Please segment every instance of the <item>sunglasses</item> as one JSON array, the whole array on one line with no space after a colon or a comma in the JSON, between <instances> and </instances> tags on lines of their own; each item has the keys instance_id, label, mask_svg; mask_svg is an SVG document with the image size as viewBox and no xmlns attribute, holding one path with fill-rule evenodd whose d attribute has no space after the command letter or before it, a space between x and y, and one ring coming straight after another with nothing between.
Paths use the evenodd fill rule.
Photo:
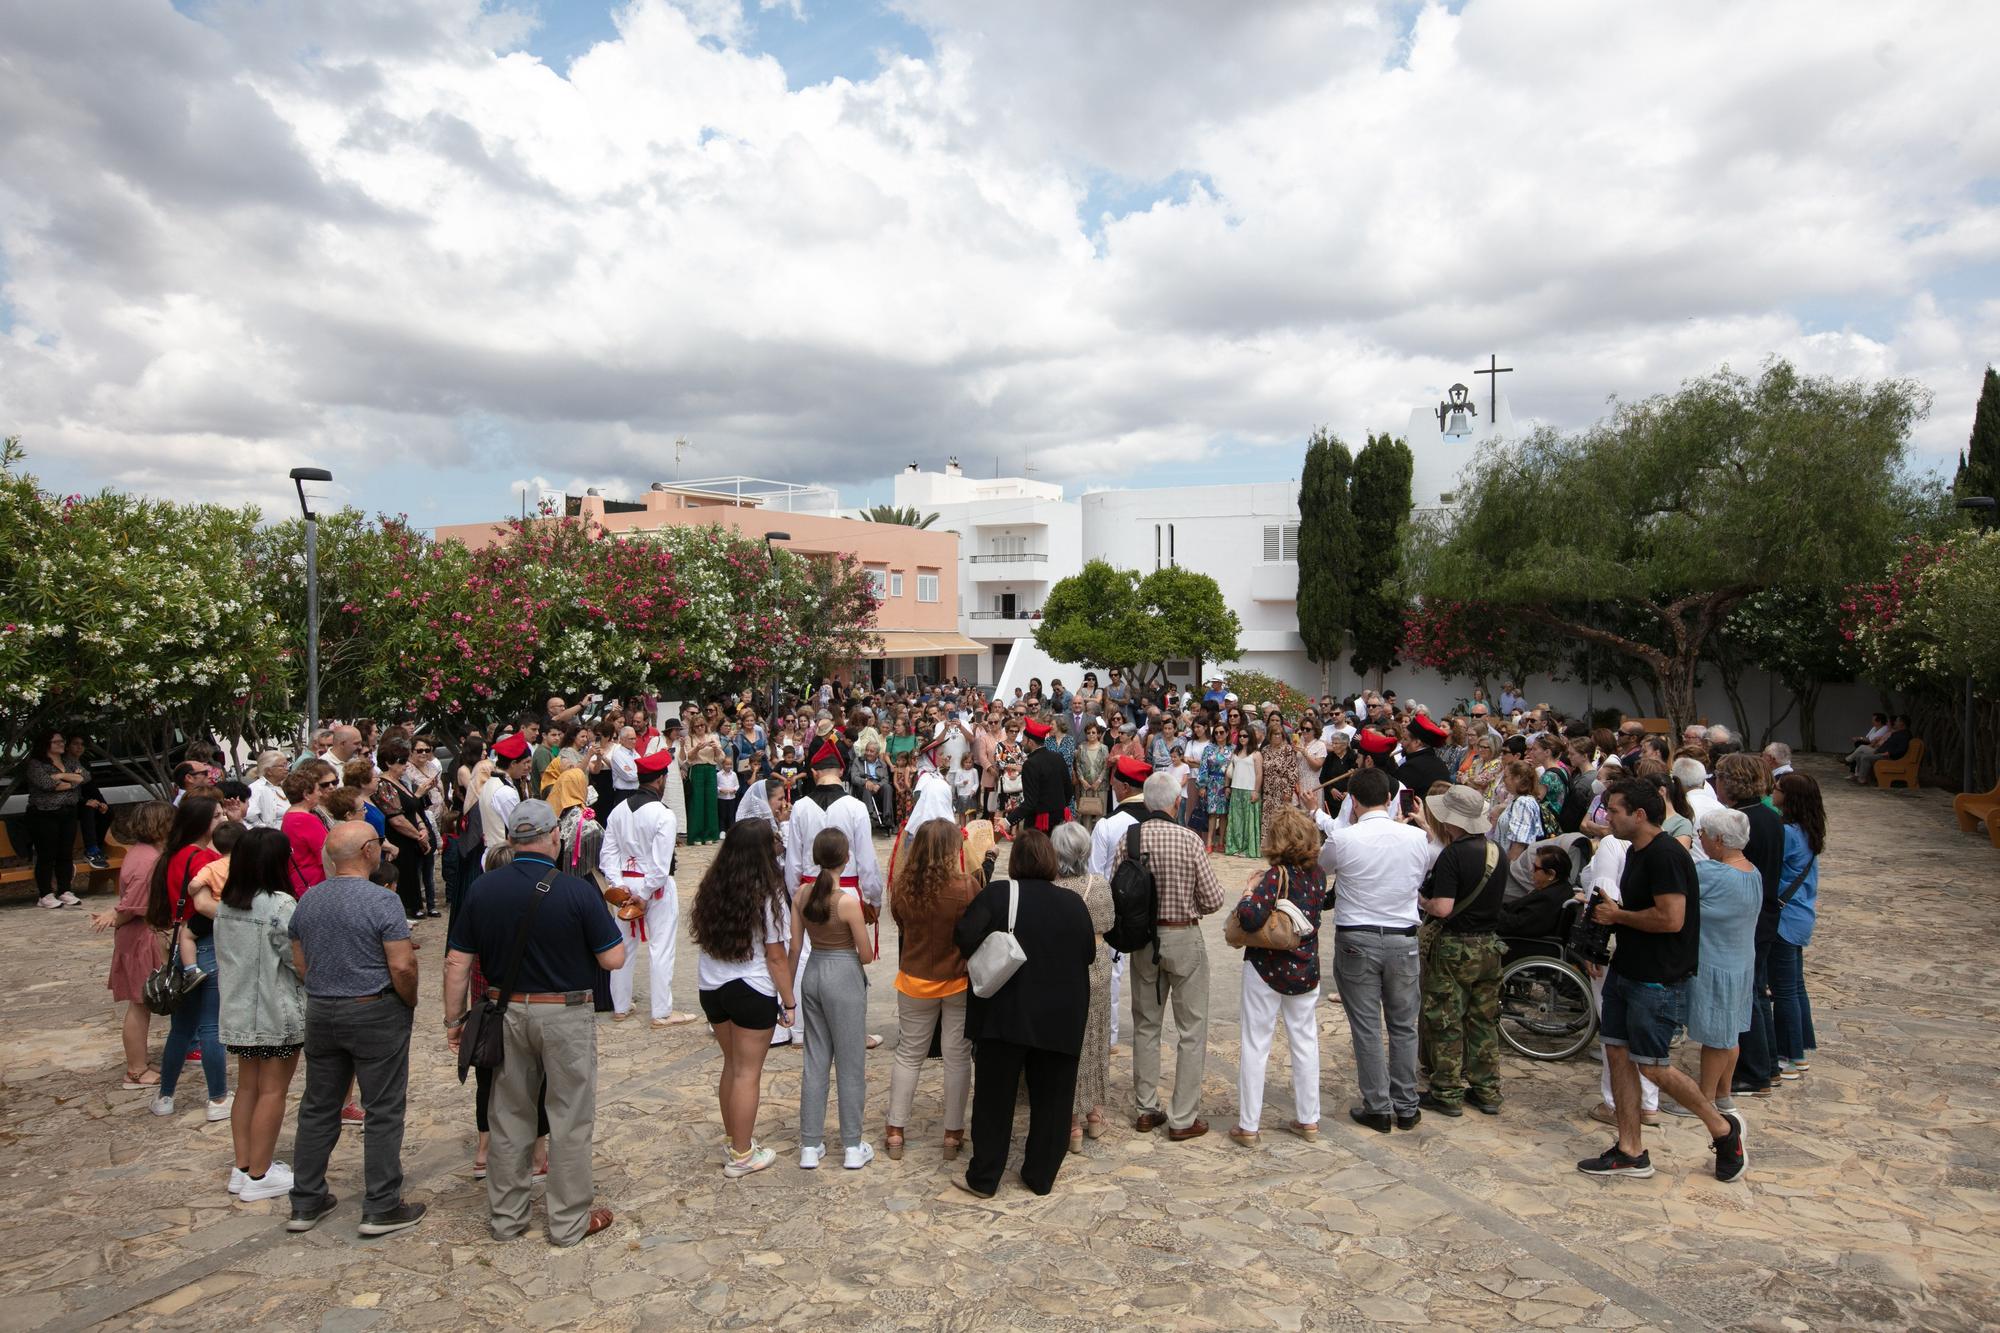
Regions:
<instances>
[{"instance_id":1,"label":"sunglasses","mask_svg":"<svg viewBox=\"0 0 2000 1333\"><path fill-rule=\"evenodd\" d=\"M336 780L328 780L317 783L317 790L337 789L341 784Z\"/></svg>"},{"instance_id":2,"label":"sunglasses","mask_svg":"<svg viewBox=\"0 0 2000 1333\"><path fill-rule=\"evenodd\" d=\"M432 753L432 747L426 746L419 746L414 749L413 753L420 754L425 754Z\"/></svg>"}]
</instances>

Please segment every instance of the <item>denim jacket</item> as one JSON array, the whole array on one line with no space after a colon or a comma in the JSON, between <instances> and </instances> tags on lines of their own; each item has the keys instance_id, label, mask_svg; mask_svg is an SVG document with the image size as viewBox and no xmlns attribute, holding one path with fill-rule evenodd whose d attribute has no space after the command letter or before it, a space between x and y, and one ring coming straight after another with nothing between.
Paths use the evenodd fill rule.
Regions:
<instances>
[{"instance_id":1,"label":"denim jacket","mask_svg":"<svg viewBox=\"0 0 2000 1333\"><path fill-rule=\"evenodd\" d=\"M225 1046L301 1045L305 1037L305 990L294 968L288 928L296 903L288 893L259 893L247 911L219 905L214 930L220 1003L219 1036Z\"/></svg>"}]
</instances>

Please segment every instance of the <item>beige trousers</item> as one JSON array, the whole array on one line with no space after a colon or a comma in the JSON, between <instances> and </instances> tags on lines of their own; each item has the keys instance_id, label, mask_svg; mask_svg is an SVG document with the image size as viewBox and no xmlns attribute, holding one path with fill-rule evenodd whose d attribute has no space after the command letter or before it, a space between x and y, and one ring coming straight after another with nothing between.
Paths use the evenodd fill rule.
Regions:
<instances>
[{"instance_id":1,"label":"beige trousers","mask_svg":"<svg viewBox=\"0 0 2000 1333\"><path fill-rule=\"evenodd\" d=\"M490 1135L488 1188L491 1231L497 1240L519 1236L529 1223L532 1159L537 1132L537 1095L546 1077L546 1108L550 1131L546 1200L549 1242L561 1247L583 1240L594 1198L592 1167L596 1066L596 1032L594 1008L589 1002L573 1005L510 1003L505 1015L505 1060L495 1082L489 1110Z\"/></svg>"},{"instance_id":2,"label":"beige trousers","mask_svg":"<svg viewBox=\"0 0 2000 1333\"><path fill-rule=\"evenodd\" d=\"M1178 1039L1174 1084L1166 1114L1169 1129L1185 1129L1197 1118L1205 1066L1209 1007L1207 953L1199 926L1160 929L1160 961L1155 965L1150 945L1131 955L1134 1091L1138 1111L1142 1114L1159 1111L1160 1049L1166 1005L1171 1002ZM1159 994L1162 975L1165 980L1165 998Z\"/></svg>"},{"instance_id":3,"label":"beige trousers","mask_svg":"<svg viewBox=\"0 0 2000 1333\"><path fill-rule=\"evenodd\" d=\"M937 1024L943 1022L940 1044L944 1068L943 1129L954 1132L964 1129L971 1078L971 1046L965 1035L966 991L948 997L924 999L897 992L898 1037L889 1098L888 1123L900 1127L908 1126L917 1083Z\"/></svg>"}]
</instances>

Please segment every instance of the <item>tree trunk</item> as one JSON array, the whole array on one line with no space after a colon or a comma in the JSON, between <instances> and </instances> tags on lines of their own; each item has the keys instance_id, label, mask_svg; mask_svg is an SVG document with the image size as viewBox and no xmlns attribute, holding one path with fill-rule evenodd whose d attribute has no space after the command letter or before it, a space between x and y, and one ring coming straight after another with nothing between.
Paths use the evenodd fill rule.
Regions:
<instances>
[{"instance_id":1,"label":"tree trunk","mask_svg":"<svg viewBox=\"0 0 2000 1333\"><path fill-rule=\"evenodd\" d=\"M1823 686L1817 681L1808 683L1804 689L1796 692L1799 708L1799 719L1801 742L1801 749L1806 752L1814 752L1818 750L1816 727L1816 711Z\"/></svg>"}]
</instances>

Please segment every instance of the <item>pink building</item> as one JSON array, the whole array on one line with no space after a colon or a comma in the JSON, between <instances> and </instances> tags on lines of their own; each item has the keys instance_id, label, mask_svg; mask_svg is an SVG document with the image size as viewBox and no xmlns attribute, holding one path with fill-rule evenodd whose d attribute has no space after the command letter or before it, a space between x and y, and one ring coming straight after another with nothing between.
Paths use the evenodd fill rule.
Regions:
<instances>
[{"instance_id":1,"label":"pink building","mask_svg":"<svg viewBox=\"0 0 2000 1333\"><path fill-rule=\"evenodd\" d=\"M934 679L974 673L960 668L959 654L977 654L982 646L959 633L958 534L766 508L763 496L749 490L656 485L638 501L617 501L594 494L565 497L565 511L613 534L646 533L670 526L722 526L757 540L774 531L787 535L774 543L805 557L851 554L875 580L879 605L875 630L880 645L842 675L849 680L864 676L877 683L914 675ZM438 526L434 536L478 549L505 539L505 527L489 523Z\"/></svg>"}]
</instances>

